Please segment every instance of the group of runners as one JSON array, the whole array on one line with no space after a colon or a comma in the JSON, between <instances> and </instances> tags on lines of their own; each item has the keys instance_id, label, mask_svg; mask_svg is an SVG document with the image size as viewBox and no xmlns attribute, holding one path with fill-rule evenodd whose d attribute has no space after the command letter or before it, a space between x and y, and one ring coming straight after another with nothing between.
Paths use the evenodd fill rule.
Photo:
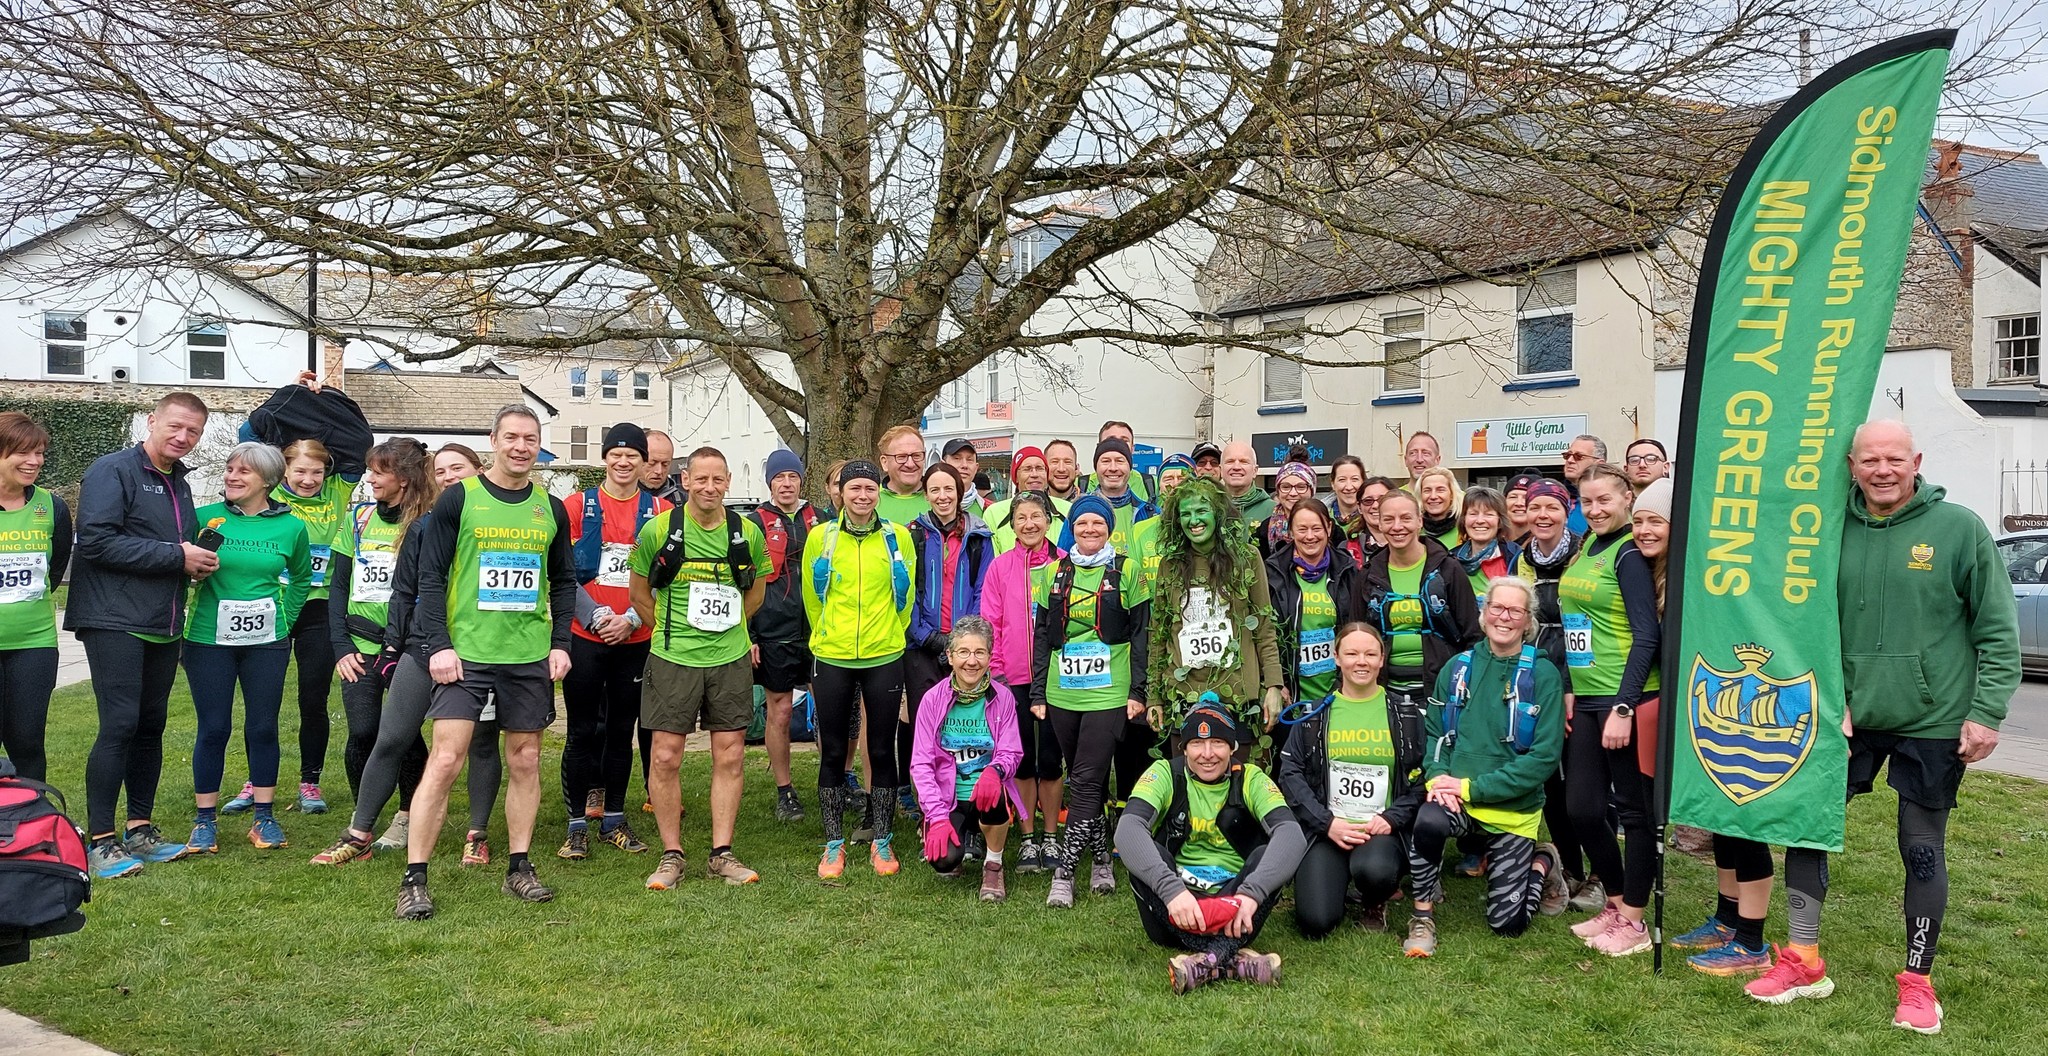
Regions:
<instances>
[{"instance_id":1,"label":"group of runners","mask_svg":"<svg viewBox=\"0 0 2048 1056\"><path fill-rule=\"evenodd\" d=\"M992 501L972 445L954 440L927 466L926 439L909 425L882 434L874 457L830 466L816 506L800 458L779 450L765 464L770 501L743 515L726 507L732 467L714 446L678 454L666 433L623 422L603 435L603 481L563 500L535 480L541 423L518 404L497 411L487 453L393 437L371 449L361 481L339 479L319 442L241 443L227 455L220 501L195 508L185 464L209 417L198 396L174 392L155 405L142 442L98 459L85 474L75 515L37 482L49 434L22 414L0 414L0 733L17 768L39 778L58 627L50 591L70 574L64 621L86 648L100 720L86 772L91 871L104 880L218 849L221 815L248 812L253 847L281 849L279 721L290 658L298 659L300 811L323 813L329 670L341 679L352 818L311 861L331 867L403 852L396 915L433 916L428 876L455 781L467 768L470 811L461 864L492 863L489 817L504 784L506 894L533 903L553 898L532 862L543 733L566 711L559 784L568 819L558 859L583 860L597 843L654 857L646 888L669 891L688 875L679 769L690 734L709 733L708 876L741 886L761 879L734 851L758 686L778 821L820 826L819 880L844 884L855 847L878 877L899 871L898 823L941 875L978 871L980 900L1006 900L1009 872L1049 873L1048 907L1115 892L1119 858L1147 937L1166 947L1177 992L1222 979L1277 983L1281 958L1250 947L1290 883L1297 930L1321 939L1346 921L1385 932L1391 903L1406 901L1405 953L1432 956L1447 873L1483 878L1484 920L1499 936L1521 935L1539 915L1588 914L1570 929L1592 950L1618 957L1644 952L1658 840L1652 786L1671 488L1663 445L1639 438L1615 465L1598 437L1576 438L1558 478L1524 472L1501 489L1463 488L1426 432L1409 438L1399 481L1342 456L1323 474L1302 455L1279 466L1269 494L1248 443L1202 443L1141 473L1129 425L1105 422L1088 453L1065 439L1013 453L1007 498ZM1986 529L1917 475L1919 456L1899 423L1871 422L1856 433L1841 585L1853 795L1886 766L1898 798L1908 943L1895 1024L1932 1033L1942 1016L1928 980L1946 898L1945 828L1965 765L1989 754L2019 673L2014 605ZM1704 923L1672 939L1699 971L1747 978L1751 997L1780 1004L1833 991L1817 944L1828 866L1817 851L1786 853L1790 941L1764 940L1775 867L1768 846L1715 835L1719 901ZM191 835L173 841L155 823L169 696L182 663L196 716ZM817 745L816 789L799 790L789 740L797 693L808 692ZM249 774L239 794L220 800L237 694ZM656 847L627 819L636 749Z\"/></svg>"}]
</instances>

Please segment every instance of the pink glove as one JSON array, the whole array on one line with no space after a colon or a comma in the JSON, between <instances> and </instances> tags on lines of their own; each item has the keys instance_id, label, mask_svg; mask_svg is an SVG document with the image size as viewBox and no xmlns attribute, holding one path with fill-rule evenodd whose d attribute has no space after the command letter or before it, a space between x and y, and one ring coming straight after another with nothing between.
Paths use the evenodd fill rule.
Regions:
<instances>
[{"instance_id":1,"label":"pink glove","mask_svg":"<svg viewBox=\"0 0 2048 1056\"><path fill-rule=\"evenodd\" d=\"M927 861L938 862L946 856L950 848L959 846L960 842L949 816L938 816L929 821L924 832L923 845L923 854Z\"/></svg>"},{"instance_id":2,"label":"pink glove","mask_svg":"<svg viewBox=\"0 0 2048 1056\"><path fill-rule=\"evenodd\" d=\"M983 769L972 790L970 802L977 811L987 812L993 810L1001 803L1004 793L1002 779L993 766Z\"/></svg>"},{"instance_id":3,"label":"pink glove","mask_svg":"<svg viewBox=\"0 0 2048 1056\"><path fill-rule=\"evenodd\" d=\"M1236 896L1218 896L1216 897L1198 897L1197 902L1203 916L1202 934L1215 934L1220 932L1232 922L1238 914L1240 904Z\"/></svg>"}]
</instances>

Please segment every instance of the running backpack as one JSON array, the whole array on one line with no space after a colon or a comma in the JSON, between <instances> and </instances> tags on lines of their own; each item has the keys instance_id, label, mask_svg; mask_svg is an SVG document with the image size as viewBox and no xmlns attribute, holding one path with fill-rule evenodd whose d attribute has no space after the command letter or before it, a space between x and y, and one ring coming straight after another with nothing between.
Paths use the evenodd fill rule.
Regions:
<instances>
[{"instance_id":1,"label":"running backpack","mask_svg":"<svg viewBox=\"0 0 2048 1056\"><path fill-rule=\"evenodd\" d=\"M77 931L85 921L78 908L91 897L85 835L66 815L67 805L61 793L47 784L17 775L11 763L0 757L0 943L11 937L26 939Z\"/></svg>"},{"instance_id":2,"label":"running backpack","mask_svg":"<svg viewBox=\"0 0 2048 1056\"><path fill-rule=\"evenodd\" d=\"M1107 567L1099 584L1096 602L1095 630L1098 641L1111 645L1130 643L1135 628L1123 601L1123 567L1129 558L1119 555ZM1046 608L1053 614L1053 626L1059 647L1064 647L1070 636L1069 616L1076 568L1070 556L1062 556L1055 566ZM1105 598L1115 603L1105 605Z\"/></svg>"},{"instance_id":3,"label":"running backpack","mask_svg":"<svg viewBox=\"0 0 2048 1056\"><path fill-rule=\"evenodd\" d=\"M1229 770L1225 803L1219 810L1215 821L1218 829L1241 858L1248 860L1257 849L1267 843L1269 838L1260 820L1253 815L1244 798L1244 764L1233 762ZM1172 759L1169 765L1173 783L1173 794L1166 813L1164 848L1168 865L1175 864L1193 829L1187 786L1187 764L1184 757Z\"/></svg>"},{"instance_id":4,"label":"running backpack","mask_svg":"<svg viewBox=\"0 0 2048 1056\"><path fill-rule=\"evenodd\" d=\"M1508 741L1516 754L1526 754L1533 746L1541 706L1535 688L1534 663L1537 654L1534 646L1525 644L1521 650L1514 675L1504 693L1512 715ZM1460 715L1469 698L1469 676L1473 653L1468 650L1451 659L1449 667L1451 677L1450 698L1443 703L1443 734L1436 749L1439 759L1447 747L1455 747Z\"/></svg>"},{"instance_id":5,"label":"running backpack","mask_svg":"<svg viewBox=\"0 0 2048 1056\"><path fill-rule=\"evenodd\" d=\"M682 506L671 509L673 527L662 546L653 557L648 577L650 586L657 590L668 587L686 561L695 560L686 557L684 551L684 526L673 519L678 514L687 516ZM741 515L727 508L725 528L729 542L723 562L728 566L734 586L744 593L754 585L755 573L751 550L744 535Z\"/></svg>"}]
</instances>

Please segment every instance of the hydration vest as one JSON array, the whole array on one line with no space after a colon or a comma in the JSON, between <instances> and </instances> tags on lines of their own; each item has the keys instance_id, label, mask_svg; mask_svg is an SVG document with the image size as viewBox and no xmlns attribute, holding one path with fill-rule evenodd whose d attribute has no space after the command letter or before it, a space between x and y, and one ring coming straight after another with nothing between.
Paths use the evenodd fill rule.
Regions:
<instances>
[{"instance_id":1,"label":"hydration vest","mask_svg":"<svg viewBox=\"0 0 2048 1056\"><path fill-rule=\"evenodd\" d=\"M1509 729L1509 743L1516 754L1525 754L1532 749L1541 708L1535 688L1534 665L1537 653L1533 645L1523 644L1515 672L1504 692L1512 717ZM1469 674L1473 657L1472 651L1468 650L1455 656L1448 665L1451 676L1450 698L1443 705L1443 734L1436 748L1436 757L1441 759L1446 748L1455 746L1461 710L1467 704L1469 693Z\"/></svg>"},{"instance_id":2,"label":"hydration vest","mask_svg":"<svg viewBox=\"0 0 2048 1056\"><path fill-rule=\"evenodd\" d=\"M582 492L583 513L580 534L572 549L576 576L578 584L587 584L596 579L601 570L603 541L602 537L603 519L600 489L593 487ZM654 514L654 495L642 487L638 492L634 524L635 539L640 530Z\"/></svg>"},{"instance_id":3,"label":"hydration vest","mask_svg":"<svg viewBox=\"0 0 2048 1056\"><path fill-rule=\"evenodd\" d=\"M1268 842L1268 835L1259 820L1253 816L1243 796L1244 764L1232 763L1228 773L1228 785L1224 805L1219 809L1216 820L1218 829L1241 858L1249 861L1253 853ZM1166 813L1165 845L1167 864L1177 863L1182 849L1193 831L1187 787L1187 763L1183 756L1169 762L1173 785L1173 795Z\"/></svg>"}]
</instances>

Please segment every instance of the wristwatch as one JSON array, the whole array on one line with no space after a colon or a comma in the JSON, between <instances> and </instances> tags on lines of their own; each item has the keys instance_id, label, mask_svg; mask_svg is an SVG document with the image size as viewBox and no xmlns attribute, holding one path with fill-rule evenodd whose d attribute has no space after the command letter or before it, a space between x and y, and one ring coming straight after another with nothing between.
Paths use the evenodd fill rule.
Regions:
<instances>
[{"instance_id":1,"label":"wristwatch","mask_svg":"<svg viewBox=\"0 0 2048 1056\"><path fill-rule=\"evenodd\" d=\"M1631 719L1635 711L1635 707L1627 704L1615 704L1612 708L1612 713L1617 716L1626 719Z\"/></svg>"}]
</instances>

